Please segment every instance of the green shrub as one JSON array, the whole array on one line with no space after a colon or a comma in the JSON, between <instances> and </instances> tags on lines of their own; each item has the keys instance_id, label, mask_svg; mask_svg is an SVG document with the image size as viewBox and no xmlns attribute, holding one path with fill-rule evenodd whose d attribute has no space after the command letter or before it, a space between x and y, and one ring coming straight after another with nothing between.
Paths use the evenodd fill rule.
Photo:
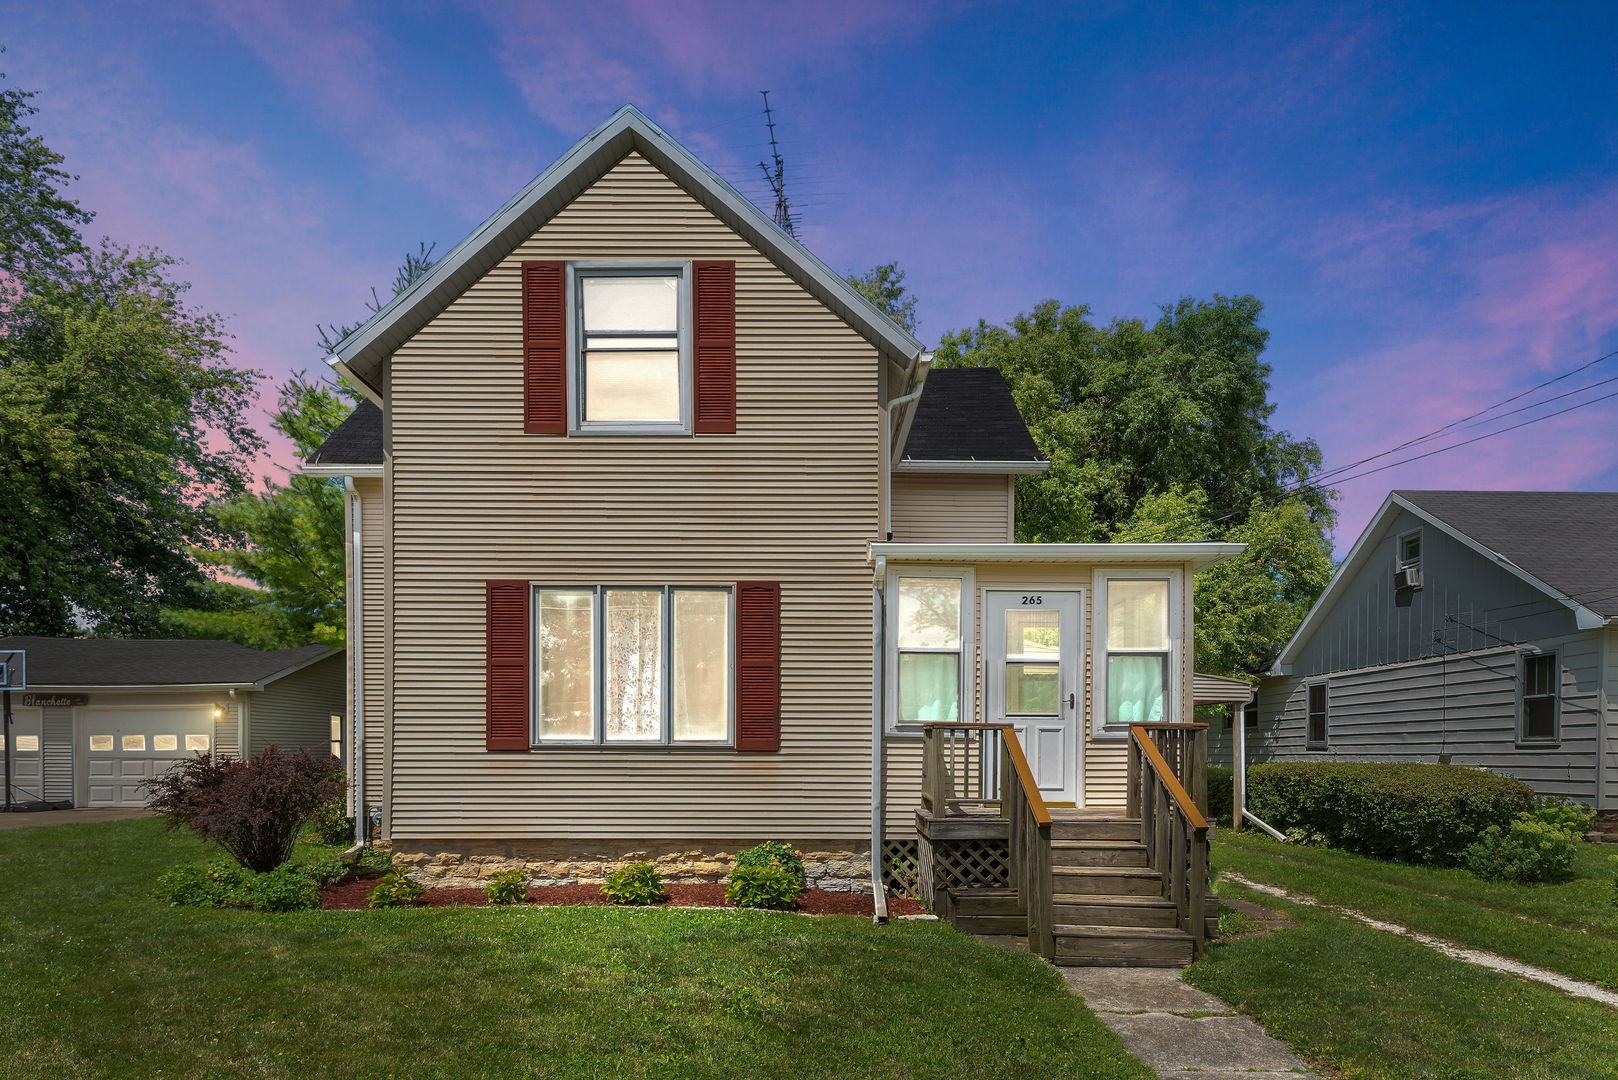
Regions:
<instances>
[{"instance_id":1,"label":"green shrub","mask_svg":"<svg viewBox=\"0 0 1618 1080\"><path fill-rule=\"evenodd\" d=\"M205 867L192 863L175 865L162 873L157 880L156 897L169 904L183 906L218 906L222 895Z\"/></svg>"},{"instance_id":2,"label":"green shrub","mask_svg":"<svg viewBox=\"0 0 1618 1080\"><path fill-rule=\"evenodd\" d=\"M613 904L646 905L659 903L667 897L663 878L651 863L640 862L625 865L609 876L601 889L602 894Z\"/></svg>"},{"instance_id":3,"label":"green shrub","mask_svg":"<svg viewBox=\"0 0 1618 1080\"><path fill-rule=\"evenodd\" d=\"M1505 827L1491 826L1464 853L1464 866L1472 873L1487 880L1529 883L1563 881L1571 876L1576 858L1575 840L1565 830L1525 813Z\"/></svg>"},{"instance_id":4,"label":"green shrub","mask_svg":"<svg viewBox=\"0 0 1618 1080\"><path fill-rule=\"evenodd\" d=\"M289 866L282 867L253 876L246 885L245 894L253 910L272 912L303 910L320 907L319 885L299 869Z\"/></svg>"},{"instance_id":5,"label":"green shrub","mask_svg":"<svg viewBox=\"0 0 1618 1080\"><path fill-rule=\"evenodd\" d=\"M1221 824L1229 824L1233 821L1234 805L1234 769L1211 765L1206 768L1207 786L1207 814L1209 818Z\"/></svg>"},{"instance_id":6,"label":"green shrub","mask_svg":"<svg viewBox=\"0 0 1618 1080\"><path fill-rule=\"evenodd\" d=\"M1515 817L1533 808L1533 790L1519 780L1477 769L1435 764L1322 762L1256 764L1248 770L1248 805L1255 814L1285 833L1297 828L1321 835L1332 847L1389 860L1432 865L1458 865L1467 849L1491 826L1509 827Z\"/></svg>"},{"instance_id":7,"label":"green shrub","mask_svg":"<svg viewBox=\"0 0 1618 1080\"><path fill-rule=\"evenodd\" d=\"M343 880L352 869L351 865L336 857L315 862L299 864L292 868L314 883L318 888Z\"/></svg>"},{"instance_id":8,"label":"green shrub","mask_svg":"<svg viewBox=\"0 0 1618 1080\"><path fill-rule=\"evenodd\" d=\"M414 906L425 892L424 887L408 877L402 868L395 868L388 871L371 891L368 897L368 906L374 908L403 907Z\"/></svg>"},{"instance_id":9,"label":"green shrub","mask_svg":"<svg viewBox=\"0 0 1618 1080\"><path fill-rule=\"evenodd\" d=\"M790 871L777 865L749 865L736 868L730 876L726 891L726 901L736 907L788 910L795 909L804 887L800 879Z\"/></svg>"},{"instance_id":10,"label":"green shrub","mask_svg":"<svg viewBox=\"0 0 1618 1080\"><path fill-rule=\"evenodd\" d=\"M1581 840L1593 828L1597 812L1591 807L1559 796L1544 796L1537 799L1530 815L1535 819L1562 831L1576 841Z\"/></svg>"},{"instance_id":11,"label":"green shrub","mask_svg":"<svg viewBox=\"0 0 1618 1080\"><path fill-rule=\"evenodd\" d=\"M524 871L514 869L498 872L490 878L484 889L486 901L492 905L508 905L521 903L527 899L527 876Z\"/></svg>"},{"instance_id":12,"label":"green shrub","mask_svg":"<svg viewBox=\"0 0 1618 1080\"><path fill-rule=\"evenodd\" d=\"M355 819L346 813L346 801L343 797L327 801L320 806L307 824L308 834L306 838L313 842L331 846L348 847L354 843L355 833Z\"/></svg>"},{"instance_id":13,"label":"green shrub","mask_svg":"<svg viewBox=\"0 0 1618 1080\"><path fill-rule=\"evenodd\" d=\"M795 877L801 890L806 885L806 876L801 854L788 844L777 841L767 841L753 847L739 852L732 861L735 869L754 867L775 867L786 871Z\"/></svg>"},{"instance_id":14,"label":"green shrub","mask_svg":"<svg viewBox=\"0 0 1618 1080\"><path fill-rule=\"evenodd\" d=\"M354 865L356 870L361 873L375 873L389 870L393 866L391 849L369 845L362 848L357 857Z\"/></svg>"}]
</instances>

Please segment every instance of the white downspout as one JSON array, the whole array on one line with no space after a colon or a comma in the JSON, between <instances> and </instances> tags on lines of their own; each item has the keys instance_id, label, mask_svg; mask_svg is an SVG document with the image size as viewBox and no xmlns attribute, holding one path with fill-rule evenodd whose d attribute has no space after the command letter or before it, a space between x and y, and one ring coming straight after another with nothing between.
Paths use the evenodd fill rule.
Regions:
<instances>
[{"instance_id":1,"label":"white downspout","mask_svg":"<svg viewBox=\"0 0 1618 1080\"><path fill-rule=\"evenodd\" d=\"M885 557L877 556L873 579L872 724L872 796L870 858L875 924L885 923L889 917L882 871L882 848L885 820L885 782L883 762L883 742L885 719L885 599L883 585L885 578Z\"/></svg>"},{"instance_id":2,"label":"white downspout","mask_svg":"<svg viewBox=\"0 0 1618 1080\"><path fill-rule=\"evenodd\" d=\"M350 710L352 775L354 784L355 848L364 847L369 841L369 815L365 797L364 752L363 583L362 542L362 500L352 477L344 477L344 485L350 529L350 581L347 601L350 619L349 653L354 691Z\"/></svg>"}]
</instances>

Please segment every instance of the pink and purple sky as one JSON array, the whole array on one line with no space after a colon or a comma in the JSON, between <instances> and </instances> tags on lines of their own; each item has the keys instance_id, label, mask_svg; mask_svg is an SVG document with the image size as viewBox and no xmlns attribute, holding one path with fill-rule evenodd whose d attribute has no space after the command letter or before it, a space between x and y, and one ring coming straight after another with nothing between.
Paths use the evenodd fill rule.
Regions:
<instances>
[{"instance_id":1,"label":"pink and purple sky","mask_svg":"<svg viewBox=\"0 0 1618 1080\"><path fill-rule=\"evenodd\" d=\"M1278 426L1320 439L1329 466L1348 464L1618 347L1618 25L1609 3L1507 4L1051 4L829 0L780 4L719 0L301 2L0 3L0 65L13 85L40 91L35 127L82 177L72 193L99 214L92 231L183 257L197 303L227 315L239 361L276 377L320 365L315 324L353 321L418 240L445 250L624 101L635 103L756 200L767 202L756 164L765 149L757 90L770 88L806 243L835 268L852 271L897 259L918 299L923 340L983 318L999 322L1047 297L1090 306L1096 318L1146 316L1178 296L1252 292L1266 302ZM1345 550L1390 487L1618 489L1618 400L1344 485L1338 547ZM1617 358L1556 389L1618 375Z\"/></svg>"}]
</instances>

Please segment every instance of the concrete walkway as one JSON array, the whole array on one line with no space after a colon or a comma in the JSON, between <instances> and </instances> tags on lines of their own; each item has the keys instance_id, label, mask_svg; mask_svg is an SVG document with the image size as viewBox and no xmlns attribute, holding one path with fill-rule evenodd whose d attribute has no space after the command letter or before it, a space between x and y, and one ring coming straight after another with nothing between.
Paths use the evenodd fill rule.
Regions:
<instances>
[{"instance_id":1,"label":"concrete walkway","mask_svg":"<svg viewBox=\"0 0 1618 1080\"><path fill-rule=\"evenodd\" d=\"M1126 1048L1164 1080L1322 1080L1301 1059L1249 1018L1239 1016L1223 1000L1183 983L1177 969L1131 968L1058 968L1066 983L1121 1038Z\"/></svg>"},{"instance_id":2,"label":"concrete walkway","mask_svg":"<svg viewBox=\"0 0 1618 1080\"><path fill-rule=\"evenodd\" d=\"M118 821L152 816L152 812L143 808L132 807L128 808L82 808L74 809L0 813L0 831L33 827Z\"/></svg>"}]
</instances>

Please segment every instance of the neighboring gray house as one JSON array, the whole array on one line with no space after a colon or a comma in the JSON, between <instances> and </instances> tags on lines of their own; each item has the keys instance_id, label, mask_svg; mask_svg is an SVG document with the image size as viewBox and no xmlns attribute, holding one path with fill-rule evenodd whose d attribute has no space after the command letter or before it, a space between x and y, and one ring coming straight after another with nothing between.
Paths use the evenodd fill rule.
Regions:
<instances>
[{"instance_id":1,"label":"neighboring gray house","mask_svg":"<svg viewBox=\"0 0 1618 1080\"><path fill-rule=\"evenodd\" d=\"M1608 700L1618 681L1618 493L1400 491L1392 492L1261 684L1250 761L1328 759L1447 762L1478 766L1522 778L1543 794L1568 796L1603 809L1618 808L1618 737L1612 729Z\"/></svg>"}]
</instances>

